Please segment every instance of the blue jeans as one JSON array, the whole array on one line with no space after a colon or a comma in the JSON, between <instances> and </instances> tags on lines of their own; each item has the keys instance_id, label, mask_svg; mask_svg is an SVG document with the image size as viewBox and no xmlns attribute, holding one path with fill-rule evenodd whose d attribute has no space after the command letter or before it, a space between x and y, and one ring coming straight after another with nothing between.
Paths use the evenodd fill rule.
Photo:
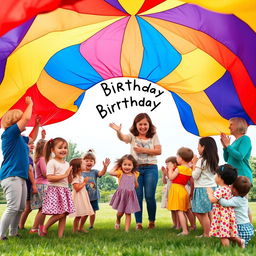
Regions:
<instances>
[{"instance_id":1,"label":"blue jeans","mask_svg":"<svg viewBox=\"0 0 256 256\"><path fill-rule=\"evenodd\" d=\"M149 221L155 221L156 211L156 202L155 195L158 179L158 170L157 165L150 165L146 166L140 166L139 169L140 176L138 178L139 187L136 190L137 195L140 207L141 207L141 211L135 213L136 223L142 223L143 201L143 190L145 193L145 197L147 206L148 216Z\"/></svg>"}]
</instances>

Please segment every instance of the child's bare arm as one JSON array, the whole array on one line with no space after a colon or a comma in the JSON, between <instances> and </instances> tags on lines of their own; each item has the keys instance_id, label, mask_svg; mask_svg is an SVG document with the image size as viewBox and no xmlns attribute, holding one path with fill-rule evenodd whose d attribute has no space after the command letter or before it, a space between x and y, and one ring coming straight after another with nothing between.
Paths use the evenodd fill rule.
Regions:
<instances>
[{"instance_id":1,"label":"child's bare arm","mask_svg":"<svg viewBox=\"0 0 256 256\"><path fill-rule=\"evenodd\" d=\"M74 188L76 192L78 192L88 183L89 177L85 177L82 183L75 183L73 184L73 188Z\"/></svg>"},{"instance_id":2,"label":"child's bare arm","mask_svg":"<svg viewBox=\"0 0 256 256\"><path fill-rule=\"evenodd\" d=\"M29 135L29 143L31 143L35 141L37 137L39 129L40 124L40 120L41 120L39 116L37 116L35 122L35 124L30 134Z\"/></svg>"},{"instance_id":3,"label":"child's bare arm","mask_svg":"<svg viewBox=\"0 0 256 256\"><path fill-rule=\"evenodd\" d=\"M54 174L47 175L47 180L51 182L57 182L69 176L72 169L71 165L63 175L52 175Z\"/></svg>"},{"instance_id":4,"label":"child's bare arm","mask_svg":"<svg viewBox=\"0 0 256 256\"><path fill-rule=\"evenodd\" d=\"M122 125L120 124L119 126L114 123L110 123L109 126L110 127L116 131L117 133L118 138L122 141L126 143L129 143L130 139L130 137L129 136L122 133L121 132Z\"/></svg>"},{"instance_id":5,"label":"child's bare arm","mask_svg":"<svg viewBox=\"0 0 256 256\"><path fill-rule=\"evenodd\" d=\"M27 105L27 106L21 118L17 123L18 127L21 132L25 130L25 128L27 125L31 117L33 108L33 103L32 98L27 96L25 100L25 101Z\"/></svg>"},{"instance_id":6,"label":"child's bare arm","mask_svg":"<svg viewBox=\"0 0 256 256\"><path fill-rule=\"evenodd\" d=\"M117 176L118 174L117 170L119 167L120 166L116 165L110 170L109 174L112 176Z\"/></svg>"},{"instance_id":7,"label":"child's bare arm","mask_svg":"<svg viewBox=\"0 0 256 256\"><path fill-rule=\"evenodd\" d=\"M193 198L194 188L194 180L192 176L190 179L190 195L189 196L191 200Z\"/></svg>"},{"instance_id":8,"label":"child's bare arm","mask_svg":"<svg viewBox=\"0 0 256 256\"><path fill-rule=\"evenodd\" d=\"M176 170L168 170L168 176L170 180L172 180L176 178L179 172L178 168L174 169Z\"/></svg>"},{"instance_id":9,"label":"child's bare arm","mask_svg":"<svg viewBox=\"0 0 256 256\"><path fill-rule=\"evenodd\" d=\"M139 186L137 178L135 180L135 188L138 188Z\"/></svg>"},{"instance_id":10,"label":"child's bare arm","mask_svg":"<svg viewBox=\"0 0 256 256\"><path fill-rule=\"evenodd\" d=\"M103 162L103 168L98 174L99 177L103 176L103 174L104 176L110 163L110 159L108 158L106 158Z\"/></svg>"},{"instance_id":11,"label":"child's bare arm","mask_svg":"<svg viewBox=\"0 0 256 256\"><path fill-rule=\"evenodd\" d=\"M29 179L32 185L32 192L33 194L37 194L38 192L35 179L34 175L33 168L30 164L29 166L29 174L28 172L29 176Z\"/></svg>"}]
</instances>

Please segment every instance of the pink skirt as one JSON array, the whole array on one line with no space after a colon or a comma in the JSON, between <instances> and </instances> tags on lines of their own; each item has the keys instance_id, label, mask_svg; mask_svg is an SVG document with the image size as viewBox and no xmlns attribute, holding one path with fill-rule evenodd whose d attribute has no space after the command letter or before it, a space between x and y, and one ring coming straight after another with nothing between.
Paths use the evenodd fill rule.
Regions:
<instances>
[{"instance_id":1,"label":"pink skirt","mask_svg":"<svg viewBox=\"0 0 256 256\"><path fill-rule=\"evenodd\" d=\"M110 202L111 207L119 212L130 214L133 213L140 211L141 211L138 200L135 190L130 190L121 189L119 188L114 194Z\"/></svg>"},{"instance_id":2,"label":"pink skirt","mask_svg":"<svg viewBox=\"0 0 256 256\"><path fill-rule=\"evenodd\" d=\"M54 215L66 213L69 214L75 212L74 204L72 198L71 193L69 188L65 187L52 186L48 186L45 199L44 198L42 209L42 213L46 214L47 215Z\"/></svg>"}]
</instances>

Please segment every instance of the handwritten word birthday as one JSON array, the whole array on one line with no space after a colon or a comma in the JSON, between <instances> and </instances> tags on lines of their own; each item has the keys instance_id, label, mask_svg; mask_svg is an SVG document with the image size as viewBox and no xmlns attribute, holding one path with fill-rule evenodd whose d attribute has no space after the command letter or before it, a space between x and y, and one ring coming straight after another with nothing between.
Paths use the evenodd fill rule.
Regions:
<instances>
[{"instance_id":1,"label":"handwritten word birthday","mask_svg":"<svg viewBox=\"0 0 256 256\"><path fill-rule=\"evenodd\" d=\"M145 98L146 96L136 100L133 96L125 97L122 99L115 102L104 105L100 104L96 105L96 108L102 119L106 117L108 114L112 114L119 110L126 109L132 107L137 107L137 106L150 108L150 111L154 111L161 103L160 96L163 95L164 91L159 89L154 88L150 82L148 85L140 85L136 79L128 79L124 82L120 82L113 83L115 82L106 83L108 82L103 82L100 84L103 91L106 97L115 94L127 92L142 92L147 93L155 97L153 100Z\"/></svg>"}]
</instances>

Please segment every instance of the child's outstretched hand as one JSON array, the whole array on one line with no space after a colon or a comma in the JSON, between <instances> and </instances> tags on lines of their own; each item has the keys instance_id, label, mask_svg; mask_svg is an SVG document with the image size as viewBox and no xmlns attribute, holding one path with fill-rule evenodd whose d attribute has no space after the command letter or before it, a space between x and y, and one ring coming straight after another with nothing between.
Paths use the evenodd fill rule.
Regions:
<instances>
[{"instance_id":1,"label":"child's outstretched hand","mask_svg":"<svg viewBox=\"0 0 256 256\"><path fill-rule=\"evenodd\" d=\"M213 194L214 192L212 188L211 187L207 187L207 193L209 194Z\"/></svg>"},{"instance_id":2,"label":"child's outstretched hand","mask_svg":"<svg viewBox=\"0 0 256 256\"><path fill-rule=\"evenodd\" d=\"M167 176L167 169L163 166L162 165L161 170L164 176Z\"/></svg>"},{"instance_id":3,"label":"child's outstretched hand","mask_svg":"<svg viewBox=\"0 0 256 256\"><path fill-rule=\"evenodd\" d=\"M212 188L208 187L207 188L207 194L209 195L213 195L214 192Z\"/></svg>"},{"instance_id":4,"label":"child's outstretched hand","mask_svg":"<svg viewBox=\"0 0 256 256\"><path fill-rule=\"evenodd\" d=\"M30 96L26 96L25 101L26 104L28 105L33 104L32 98Z\"/></svg>"},{"instance_id":5,"label":"child's outstretched hand","mask_svg":"<svg viewBox=\"0 0 256 256\"><path fill-rule=\"evenodd\" d=\"M218 201L214 196L214 192L212 188L208 187L207 186L207 191L208 197L211 203L217 203Z\"/></svg>"},{"instance_id":6,"label":"child's outstretched hand","mask_svg":"<svg viewBox=\"0 0 256 256\"><path fill-rule=\"evenodd\" d=\"M192 166L190 167L194 168L198 160L198 156L196 155L195 154L191 162L191 164Z\"/></svg>"},{"instance_id":7,"label":"child's outstretched hand","mask_svg":"<svg viewBox=\"0 0 256 256\"><path fill-rule=\"evenodd\" d=\"M42 129L41 134L41 139L45 139L46 135L46 130L44 129Z\"/></svg>"},{"instance_id":8,"label":"child's outstretched hand","mask_svg":"<svg viewBox=\"0 0 256 256\"><path fill-rule=\"evenodd\" d=\"M86 185L89 181L89 177L85 177L84 180L84 182Z\"/></svg>"},{"instance_id":9,"label":"child's outstretched hand","mask_svg":"<svg viewBox=\"0 0 256 256\"><path fill-rule=\"evenodd\" d=\"M109 158L106 158L103 162L104 169L105 168L107 168L109 166L110 162L111 162Z\"/></svg>"}]
</instances>

